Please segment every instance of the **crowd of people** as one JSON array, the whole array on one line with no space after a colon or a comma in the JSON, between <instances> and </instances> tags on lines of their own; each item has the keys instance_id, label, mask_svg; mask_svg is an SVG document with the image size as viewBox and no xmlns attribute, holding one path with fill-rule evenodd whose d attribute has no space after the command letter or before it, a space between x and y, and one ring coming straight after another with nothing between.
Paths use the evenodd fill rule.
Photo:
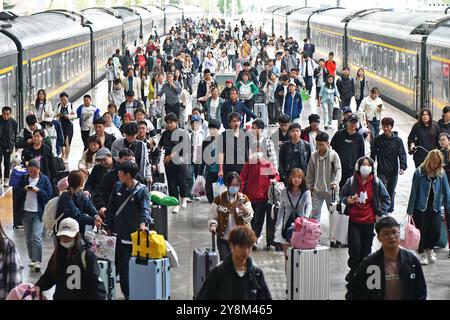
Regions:
<instances>
[{"instance_id":1,"label":"crowd of people","mask_svg":"<svg viewBox=\"0 0 450 320\"><path fill-rule=\"evenodd\" d=\"M83 236L86 226L95 225L117 235L116 264L123 294L128 297L128 261L131 255L130 233L147 228L152 221L148 194L154 182L167 182L169 195L181 200L180 205L170 209L175 215L198 198L191 193L197 176L204 176L206 194L210 207L209 231L216 234L220 259L225 262L213 271L199 295L199 299L271 299L262 271L253 265L250 256L266 222L266 247L285 252L290 245L288 231L290 218L306 216L321 220L323 203L330 208L333 194L338 194L349 220L348 239L349 271L345 278L349 283L348 299L426 299L426 286L420 265L437 262L434 247L440 235L441 218L450 208L450 191L448 179L450 172L450 107L445 107L442 120L434 123L430 110L423 108L408 138L408 147L416 165L407 212L414 220L421 233L420 246L416 256L399 247L399 224L388 215L395 211L395 191L398 178L407 168L407 156L402 140L394 130L394 118L381 116L384 109L379 90L373 87L361 67L353 79L347 66L340 67L341 77L336 76L337 66L331 51L327 60L313 61L315 46L306 38L302 47L293 38L271 37L262 30L242 23L233 27L222 20L188 20L172 28L164 39L153 36L135 52L116 50L105 66L108 89L108 110L102 114L89 95L84 96L82 106L73 106L67 93L61 93L58 105L53 107L44 90L39 90L33 111L27 115L25 128L19 132L10 107L3 107L0 122L0 143L4 172L0 174L6 186L9 182L10 155L20 149L23 164L29 171L13 189L24 224L30 268L40 272L42 259L42 217L45 203L59 195L58 212L63 215L56 228L66 225L68 232L56 231L56 248L46 271L35 287L39 290L47 290L55 283L60 286L54 298L99 298L97 282L93 280L83 294L73 296L58 275L65 266L76 262L92 280L99 270L91 266L96 257L86 254L87 269L78 258L86 245ZM18 261L14 255L12 242L0 228L0 251L11 255L7 260L0 258L0 267L9 264L7 273L0 273L0 299L19 279ZM390 262L386 269L386 285L375 293L364 287L367 265L383 263L383 254ZM79 121L84 150L78 169L68 172L66 167L74 131L73 121ZM281 181L287 187L281 191L278 208L273 212L268 200L268 189ZM301 118L305 103L316 104L322 114L308 114L308 126L302 127ZM236 73L236 78L220 85L215 78L221 73ZM375 229L383 249L370 256ZM255 104L265 104L267 119L257 118ZM218 194L214 186L222 179L226 190ZM237 293L232 286L239 286L250 291ZM352 99L356 100L356 112L350 108ZM416 278L405 276L403 272L416 273Z\"/></svg>"}]
</instances>

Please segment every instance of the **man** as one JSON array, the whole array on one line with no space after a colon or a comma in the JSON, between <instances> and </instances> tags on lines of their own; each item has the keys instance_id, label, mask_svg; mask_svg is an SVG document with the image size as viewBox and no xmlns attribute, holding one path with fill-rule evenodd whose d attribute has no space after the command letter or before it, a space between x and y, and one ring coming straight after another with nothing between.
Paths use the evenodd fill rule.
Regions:
<instances>
[{"instance_id":1,"label":"man","mask_svg":"<svg viewBox=\"0 0 450 320\"><path fill-rule=\"evenodd\" d=\"M377 238L381 243L381 249L365 258L356 271L347 286L348 290L346 296L346 300L425 300L427 297L427 288L421 264L413 252L400 247L400 227L397 221L393 217L385 216L376 223L375 227Z\"/></svg>"},{"instance_id":2,"label":"man","mask_svg":"<svg viewBox=\"0 0 450 320\"><path fill-rule=\"evenodd\" d=\"M282 75L280 78L280 82L277 87L275 91L275 109L279 111L281 113L283 112L283 108L285 104L286 97L289 91L288 92L289 82L289 76L287 75Z\"/></svg>"},{"instance_id":3,"label":"man","mask_svg":"<svg viewBox=\"0 0 450 320\"><path fill-rule=\"evenodd\" d=\"M443 109L443 111L442 118L437 121L441 133L445 133L450 134L450 106L445 106Z\"/></svg>"},{"instance_id":4,"label":"man","mask_svg":"<svg viewBox=\"0 0 450 320\"><path fill-rule=\"evenodd\" d=\"M197 101L201 103L204 108L204 106L207 100L211 95L211 88L214 87L218 87L218 85L216 81L212 78L211 73L209 69L205 69L203 79L199 82L197 92Z\"/></svg>"},{"instance_id":5,"label":"man","mask_svg":"<svg viewBox=\"0 0 450 320\"><path fill-rule=\"evenodd\" d=\"M288 88L289 92L286 97L285 99L285 103L283 109L284 114L289 115L293 122L299 122L303 106L302 103L302 98L300 94L297 90L297 85L294 83L290 83Z\"/></svg>"},{"instance_id":6,"label":"man","mask_svg":"<svg viewBox=\"0 0 450 320\"><path fill-rule=\"evenodd\" d=\"M118 62L119 60L120 65L123 65L123 57L120 53L120 49L118 47L115 51L115 52L112 56L113 60L115 58L117 58Z\"/></svg>"},{"instance_id":7,"label":"man","mask_svg":"<svg viewBox=\"0 0 450 320\"><path fill-rule=\"evenodd\" d=\"M149 157L149 165L151 166L152 178L154 173L157 173L159 176L159 171L157 169L160 161L161 153L154 139L149 137L149 132L148 123L145 121L138 121L139 131L136 139L143 142L146 146L148 151ZM120 158L120 151L119 156Z\"/></svg>"},{"instance_id":8,"label":"man","mask_svg":"<svg viewBox=\"0 0 450 320\"><path fill-rule=\"evenodd\" d=\"M342 188L345 183L354 173L355 165L358 159L365 155L364 139L361 134L358 133L357 126L359 120L356 115L352 114L347 121L347 128L336 132L331 141L331 146L338 154L341 160L342 176L340 183L340 188Z\"/></svg>"},{"instance_id":9,"label":"man","mask_svg":"<svg viewBox=\"0 0 450 320\"><path fill-rule=\"evenodd\" d=\"M264 153L264 158L269 161L273 164L274 168L278 168L278 163L277 150L274 145L274 143L271 139L264 136L264 132L265 124L261 119L258 119L252 122L252 129L255 135L255 140L258 147L260 151Z\"/></svg>"},{"instance_id":10,"label":"man","mask_svg":"<svg viewBox=\"0 0 450 320\"><path fill-rule=\"evenodd\" d=\"M178 70L182 73L183 72L183 68L182 53L180 52L179 51L176 55L174 63L176 70Z\"/></svg>"},{"instance_id":11,"label":"man","mask_svg":"<svg viewBox=\"0 0 450 320\"><path fill-rule=\"evenodd\" d=\"M317 135L322 131L319 130L320 120L320 116L317 114L313 114L309 115L308 120L310 125L304 129L302 131L301 139L302 139L307 142L310 143L312 153L316 150L316 139Z\"/></svg>"},{"instance_id":12,"label":"man","mask_svg":"<svg viewBox=\"0 0 450 320\"><path fill-rule=\"evenodd\" d=\"M280 149L280 153L279 157L280 161L279 168L279 172L282 178L283 182L287 185L288 179L290 173L293 168L299 168L306 174L308 165L311 155L311 149L310 144L306 142L301 139L301 127L299 123L292 123L289 128L290 141L283 144Z\"/></svg>"},{"instance_id":13,"label":"man","mask_svg":"<svg viewBox=\"0 0 450 320\"><path fill-rule=\"evenodd\" d=\"M226 101L222 106L221 113L221 118L222 124L225 129L229 129L228 115L233 112L237 113L243 117L244 112L248 116L254 119L258 118L253 114L251 110L248 109L242 101L238 100L238 91L236 88L232 88L230 92L230 100ZM244 124L240 122L241 128Z\"/></svg>"},{"instance_id":14,"label":"man","mask_svg":"<svg viewBox=\"0 0 450 320\"><path fill-rule=\"evenodd\" d=\"M329 73L325 66L325 60L321 58L319 61L319 65L314 71L314 76L316 83L316 96L317 106L319 106L319 94L322 87L325 86L326 80L329 74Z\"/></svg>"},{"instance_id":15,"label":"man","mask_svg":"<svg viewBox=\"0 0 450 320\"><path fill-rule=\"evenodd\" d=\"M179 117L180 113L181 104L180 103L180 98L182 91L181 85L178 81L174 81L174 75L171 73L167 73L167 82L162 86L161 90L158 94L157 100L159 101L162 95L165 95L165 114L173 113Z\"/></svg>"},{"instance_id":16,"label":"man","mask_svg":"<svg viewBox=\"0 0 450 320\"><path fill-rule=\"evenodd\" d=\"M250 75L250 79L257 87L258 85L258 72L256 68L252 67L251 68L250 62L245 62L243 65L243 70L240 71L236 81L236 83L240 81L243 81L243 76L246 72L247 73Z\"/></svg>"},{"instance_id":17,"label":"man","mask_svg":"<svg viewBox=\"0 0 450 320\"><path fill-rule=\"evenodd\" d=\"M11 117L12 111L11 107L5 105L2 109L2 115L0 119L0 185L4 183L5 187L9 185L10 168L10 159L15 147L16 137L18 133L18 126L16 121ZM4 159L3 168L4 172L2 175L2 168L1 170L2 161L2 157ZM4 180L1 180L3 176Z\"/></svg>"},{"instance_id":18,"label":"man","mask_svg":"<svg viewBox=\"0 0 450 320\"><path fill-rule=\"evenodd\" d=\"M125 95L124 91L122 87L122 83L120 79L115 79L113 82L113 89L108 95L108 102L109 104L113 104L117 106L120 106L125 100Z\"/></svg>"},{"instance_id":19,"label":"man","mask_svg":"<svg viewBox=\"0 0 450 320\"><path fill-rule=\"evenodd\" d=\"M33 144L33 132L36 130L41 129L41 124L37 123L37 119L35 114L30 114L25 117L26 127L23 128L19 134L17 139L16 148L21 148L19 149L25 148L29 145Z\"/></svg>"},{"instance_id":20,"label":"man","mask_svg":"<svg viewBox=\"0 0 450 320\"><path fill-rule=\"evenodd\" d=\"M343 110L343 118L341 122L340 122L338 126L338 130L342 130L347 128L347 121L349 117L353 114L352 111L353 110L349 107L345 107Z\"/></svg>"},{"instance_id":21,"label":"man","mask_svg":"<svg viewBox=\"0 0 450 320\"><path fill-rule=\"evenodd\" d=\"M135 155L136 162L139 168L139 174L145 179L148 184L151 184L152 180L151 171L148 158L148 151L146 145L141 141L137 140L137 135L139 131L138 123L132 122L126 124L124 130L125 138L115 140L112 145L111 152L113 157L117 162L119 159L119 153L121 149L127 148L131 149Z\"/></svg>"},{"instance_id":22,"label":"man","mask_svg":"<svg viewBox=\"0 0 450 320\"><path fill-rule=\"evenodd\" d=\"M260 88L263 88L266 84L267 82L270 78L273 72L272 71L270 68L269 62L265 62L264 65L264 69L259 76Z\"/></svg>"},{"instance_id":23,"label":"man","mask_svg":"<svg viewBox=\"0 0 450 320\"><path fill-rule=\"evenodd\" d=\"M222 91L220 95L220 98L224 99L225 101L230 100L231 89L233 88L233 81L231 80L226 80L225 87Z\"/></svg>"},{"instance_id":24,"label":"man","mask_svg":"<svg viewBox=\"0 0 450 320\"><path fill-rule=\"evenodd\" d=\"M169 195L178 199L180 195L181 197L182 208L186 208L187 204L186 173L186 165L189 159L183 161L186 156L183 149L177 154L175 150L178 144L182 143L184 147L189 147L189 137L185 131L177 128L178 118L174 113L170 113L165 116L166 128L167 130L162 133L161 138L158 144L159 150L164 149L165 156L163 160L168 183ZM177 214L179 211L179 206L175 206L172 210L172 213Z\"/></svg>"},{"instance_id":25,"label":"man","mask_svg":"<svg viewBox=\"0 0 450 320\"><path fill-rule=\"evenodd\" d=\"M169 55L167 58L167 61L164 63L163 68L165 73L169 73L171 69L171 67L174 63L173 56Z\"/></svg>"},{"instance_id":26,"label":"man","mask_svg":"<svg viewBox=\"0 0 450 320\"><path fill-rule=\"evenodd\" d=\"M336 81L336 86L339 92L341 101L341 109L342 111L344 107L350 106L352 97L354 96L355 92L354 80L350 75L350 68L348 67L344 67L342 73L342 77Z\"/></svg>"},{"instance_id":27,"label":"man","mask_svg":"<svg viewBox=\"0 0 450 320\"><path fill-rule=\"evenodd\" d=\"M103 218L104 216L108 200L110 195L104 193L104 189L102 187L103 180L109 172L113 171L114 167L114 163L110 149L104 148L100 148L96 153L95 159L96 163L91 172L84 186L84 190L88 192L91 198L94 205L97 209L101 211L100 214Z\"/></svg>"},{"instance_id":28,"label":"man","mask_svg":"<svg viewBox=\"0 0 450 320\"><path fill-rule=\"evenodd\" d=\"M283 61L284 61L286 65L286 69L289 70L296 69L299 63L295 56L287 50L284 51L284 56Z\"/></svg>"},{"instance_id":29,"label":"man","mask_svg":"<svg viewBox=\"0 0 450 320\"><path fill-rule=\"evenodd\" d=\"M70 147L72 140L74 131L73 130L73 121L77 118L76 111L72 103L69 102L69 95L65 92L60 93L60 101L56 108L56 116L59 120L62 128L64 142L63 149L63 159L65 163L68 163L68 159L70 151Z\"/></svg>"},{"instance_id":30,"label":"man","mask_svg":"<svg viewBox=\"0 0 450 320\"><path fill-rule=\"evenodd\" d=\"M309 38L305 38L304 41L303 51L307 53L310 58L313 59L313 55L315 52L315 45L311 43L311 39Z\"/></svg>"},{"instance_id":31,"label":"man","mask_svg":"<svg viewBox=\"0 0 450 320\"><path fill-rule=\"evenodd\" d=\"M317 66L313 59L307 54L309 53L304 52L300 63L300 72L304 80L306 89L310 95L313 85L313 81L314 71Z\"/></svg>"},{"instance_id":32,"label":"man","mask_svg":"<svg viewBox=\"0 0 450 320\"><path fill-rule=\"evenodd\" d=\"M105 131L105 127L106 123L104 117L100 117L94 120L94 122L95 136L99 137L103 147L108 148L106 149L111 150L113 142L117 139L114 136L114 135L106 133Z\"/></svg>"},{"instance_id":33,"label":"man","mask_svg":"<svg viewBox=\"0 0 450 320\"><path fill-rule=\"evenodd\" d=\"M403 175L407 168L407 156L402 139L399 137L397 132L393 131L394 119L388 117L382 119L382 127L384 133L376 137L373 144L371 157L373 160L378 162L377 169L377 176L383 183L385 185L391 199L390 206L388 212L390 213L394 211L394 205L395 191L397 184L399 174Z\"/></svg>"},{"instance_id":34,"label":"man","mask_svg":"<svg viewBox=\"0 0 450 320\"><path fill-rule=\"evenodd\" d=\"M279 52L277 52L276 56L276 60L275 60L273 69L271 70L279 77L283 71L287 70L287 65L285 61L283 59L283 53Z\"/></svg>"},{"instance_id":35,"label":"man","mask_svg":"<svg viewBox=\"0 0 450 320\"><path fill-rule=\"evenodd\" d=\"M119 118L120 116L123 122L123 118L126 113L129 113L133 115L137 109L144 108L144 106L142 102L135 99L135 92L132 90L127 90L125 96L126 96L126 100L120 104L120 106L118 112Z\"/></svg>"},{"instance_id":36,"label":"man","mask_svg":"<svg viewBox=\"0 0 450 320\"><path fill-rule=\"evenodd\" d=\"M109 202L105 224L106 222L108 233L117 233L116 254L116 264L120 278L121 289L126 299L129 297L129 280L128 276L129 268L129 261L131 257L132 249L131 234L138 230L143 231L148 230L147 225L152 222L148 193L149 194L148 188L135 179L136 175L139 171L137 164L130 161L127 161L121 164L118 175L120 181L114 186L114 190Z\"/></svg>"},{"instance_id":37,"label":"man","mask_svg":"<svg viewBox=\"0 0 450 320\"><path fill-rule=\"evenodd\" d=\"M292 83L296 85L298 90L299 92L300 88L304 87L305 85L303 78L299 77L298 69L294 68L293 67L290 71L289 76L289 83Z\"/></svg>"},{"instance_id":38,"label":"man","mask_svg":"<svg viewBox=\"0 0 450 320\"><path fill-rule=\"evenodd\" d=\"M84 146L84 150L87 150L88 146L88 139L95 119L100 117L100 110L96 106L92 104L92 99L90 95L85 95L83 98L83 104L77 108L77 116L79 119L82 139Z\"/></svg>"},{"instance_id":39,"label":"man","mask_svg":"<svg viewBox=\"0 0 450 320\"><path fill-rule=\"evenodd\" d=\"M271 139L274 143L277 143L277 147L279 152L280 147L286 142L290 141L290 138L288 130L290 123L291 125L291 120L289 116L283 114L283 115L279 116L278 120L279 128L276 132L272 134Z\"/></svg>"},{"instance_id":40,"label":"man","mask_svg":"<svg viewBox=\"0 0 450 320\"><path fill-rule=\"evenodd\" d=\"M325 63L325 68L327 69L328 73L334 76L336 76L336 63L334 60L334 53L332 52L330 52L328 58L328 59Z\"/></svg>"},{"instance_id":41,"label":"man","mask_svg":"<svg viewBox=\"0 0 450 320\"><path fill-rule=\"evenodd\" d=\"M141 81L138 77L134 77L134 71L132 68L128 68L130 69L127 69L127 77L125 77L122 81L122 86L125 92L132 90L136 93L136 97L138 100L142 100L141 93Z\"/></svg>"},{"instance_id":42,"label":"man","mask_svg":"<svg viewBox=\"0 0 450 320\"><path fill-rule=\"evenodd\" d=\"M306 176L306 182L308 187L312 194L312 206L311 217L320 221L323 202L325 201L328 209L330 207L332 200L332 193L334 192L337 198L339 195L338 188L341 178L341 164L339 156L334 150L330 148L329 139L329 135L324 132L319 132L316 137L317 150L312 153L311 158L308 164Z\"/></svg>"}]
</instances>

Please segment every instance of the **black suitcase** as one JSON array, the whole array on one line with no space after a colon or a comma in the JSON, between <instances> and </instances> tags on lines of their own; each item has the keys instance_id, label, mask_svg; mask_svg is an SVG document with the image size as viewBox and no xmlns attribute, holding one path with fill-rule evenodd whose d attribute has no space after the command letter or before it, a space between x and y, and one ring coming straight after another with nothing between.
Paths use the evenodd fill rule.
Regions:
<instances>
[{"instance_id":1,"label":"black suitcase","mask_svg":"<svg viewBox=\"0 0 450 320\"><path fill-rule=\"evenodd\" d=\"M18 201L14 191L14 188L12 192L13 206L13 229L23 228L22 215L22 210L19 210L19 208L20 202Z\"/></svg>"},{"instance_id":2,"label":"black suitcase","mask_svg":"<svg viewBox=\"0 0 450 320\"><path fill-rule=\"evenodd\" d=\"M168 240L168 211L167 207L162 206L154 204L152 206L152 210L151 215L154 221L154 230L159 234L160 234L164 236L165 240Z\"/></svg>"}]
</instances>

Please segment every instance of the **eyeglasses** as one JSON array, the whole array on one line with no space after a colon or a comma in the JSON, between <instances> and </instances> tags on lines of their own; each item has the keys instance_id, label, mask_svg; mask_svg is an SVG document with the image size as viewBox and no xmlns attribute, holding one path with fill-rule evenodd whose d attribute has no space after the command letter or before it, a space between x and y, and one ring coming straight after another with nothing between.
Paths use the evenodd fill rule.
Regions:
<instances>
[{"instance_id":1,"label":"eyeglasses","mask_svg":"<svg viewBox=\"0 0 450 320\"><path fill-rule=\"evenodd\" d=\"M384 238L388 238L393 237L397 238L400 234L399 230L394 232L387 233L383 233L380 235Z\"/></svg>"}]
</instances>

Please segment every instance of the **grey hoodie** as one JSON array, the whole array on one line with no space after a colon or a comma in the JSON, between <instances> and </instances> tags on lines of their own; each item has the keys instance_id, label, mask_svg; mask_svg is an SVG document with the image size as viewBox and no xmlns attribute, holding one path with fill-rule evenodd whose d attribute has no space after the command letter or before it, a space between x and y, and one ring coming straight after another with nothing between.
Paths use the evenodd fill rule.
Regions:
<instances>
[{"instance_id":1,"label":"grey hoodie","mask_svg":"<svg viewBox=\"0 0 450 320\"><path fill-rule=\"evenodd\" d=\"M321 157L318 150L312 153L310 160L308 164L306 176L306 181L308 188L317 192L329 192L331 184L335 183L338 187L341 179L341 164L339 156L332 148L329 148L324 157Z\"/></svg>"}]
</instances>

